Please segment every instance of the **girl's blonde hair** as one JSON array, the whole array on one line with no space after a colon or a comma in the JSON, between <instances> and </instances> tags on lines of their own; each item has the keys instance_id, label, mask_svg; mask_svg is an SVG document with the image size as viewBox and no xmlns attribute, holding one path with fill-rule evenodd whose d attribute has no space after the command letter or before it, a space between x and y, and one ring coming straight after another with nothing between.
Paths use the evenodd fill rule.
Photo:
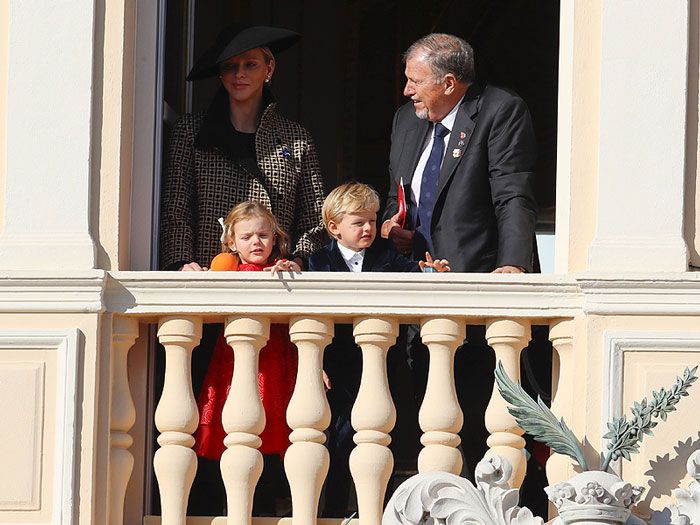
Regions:
<instances>
[{"instance_id":1,"label":"girl's blonde hair","mask_svg":"<svg viewBox=\"0 0 700 525\"><path fill-rule=\"evenodd\" d=\"M237 257L239 256L228 246L235 239L234 230L234 225L238 222L258 217L268 220L274 237L274 244L273 249L270 255L270 260L274 260L289 257L289 252L290 240L287 234L280 226L276 218L269 209L262 204L256 201L244 201L232 208L224 220L224 242L221 243L222 251L232 253Z\"/></svg>"}]
</instances>

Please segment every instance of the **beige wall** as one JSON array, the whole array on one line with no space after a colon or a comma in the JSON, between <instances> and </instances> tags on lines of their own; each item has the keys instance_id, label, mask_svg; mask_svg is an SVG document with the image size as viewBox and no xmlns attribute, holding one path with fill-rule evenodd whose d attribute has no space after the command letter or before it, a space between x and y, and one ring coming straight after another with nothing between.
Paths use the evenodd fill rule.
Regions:
<instances>
[{"instance_id":1,"label":"beige wall","mask_svg":"<svg viewBox=\"0 0 700 525\"><path fill-rule=\"evenodd\" d=\"M80 523L93 523L93 517L104 511L107 468L105 446L97 447L98 443L106 443L109 413L106 395L99 394L107 378L99 377L99 371L108 369L100 363L108 353L98 351L99 318L96 314L82 315L50 315L0 314L0 402L0 433L3 437L0 450L4 472L14 473L0 483L0 522L14 522L57 523L60 518L60 509L66 503L55 500L62 483L59 465L66 465L65 456L75 449L76 493L73 494L73 503ZM64 376L58 366L61 358L71 351L70 346L63 348L44 346L37 338L56 331L77 333L77 368L69 366ZM60 450L56 448L57 440L69 433L68 417L63 413L65 398L67 407L74 403L77 415L75 422L75 448L65 442ZM62 383L67 386L66 397L62 399L55 394ZM70 391L70 375L77 376L77 389ZM3 387L13 389L11 397L1 391ZM27 442L36 442L36 447L28 447ZM61 497L67 498L65 487ZM2 336L12 335L10 340ZM60 428L66 422L66 428Z\"/></svg>"},{"instance_id":2,"label":"beige wall","mask_svg":"<svg viewBox=\"0 0 700 525\"><path fill-rule=\"evenodd\" d=\"M700 77L700 0L691 0L690 5L690 15L689 48L688 110L686 156L687 161L686 168L685 218L686 230L685 234L690 254L690 264L695 267L700 267L700 215L697 211L700 207L700 169L700 144L698 131L699 127L700 103L699 91Z\"/></svg>"},{"instance_id":3,"label":"beige wall","mask_svg":"<svg viewBox=\"0 0 700 525\"><path fill-rule=\"evenodd\" d=\"M604 426L609 404L605 402L619 395L622 411L629 419L631 405L644 397L651 398L652 391L670 387L686 366L700 365L700 328L697 317L643 316L590 316L580 320L574 343L578 375L575 390L585 406L585 410L574 411L573 429L577 435L588 437L587 458L590 468L597 468L602 447L602 436L607 431ZM638 509L644 514L651 508L658 509L669 502L670 493L686 475L685 464L689 454L700 447L699 416L700 410L700 389L697 382L690 390L690 396L682 399L677 406L677 411L670 414L667 422L662 422L653 430L654 436L646 436L637 455L622 463L621 475L626 481L648 487ZM615 367L606 375L610 361L607 357L610 349L606 336L615 336L624 348L620 358L621 370ZM623 382L611 381L609 377L617 374Z\"/></svg>"},{"instance_id":4,"label":"beige wall","mask_svg":"<svg viewBox=\"0 0 700 525\"><path fill-rule=\"evenodd\" d=\"M566 9L562 8L562 16L573 17L573 22L562 19L562 27L570 27L573 34L561 36L573 40L570 45L574 56L568 58L567 71L562 69L562 74L568 74L560 84L560 90L569 88L566 100L560 93L560 113L566 110L567 116L559 122L571 128L562 131L570 136L569 143L563 142L561 129L557 181L557 235L563 235L564 239L558 242L557 271L562 273L583 271L587 268L588 248L595 234L597 189L599 115L600 95L601 15L602 0L592 0L587 2L567 2ZM561 57L562 66L567 57Z\"/></svg>"},{"instance_id":5,"label":"beige wall","mask_svg":"<svg viewBox=\"0 0 700 525\"><path fill-rule=\"evenodd\" d=\"M5 150L6 146L5 138L6 132L6 110L8 63L8 47L9 37L8 33L9 23L9 2L0 2L0 231L2 231L4 222L5 182L6 160L6 154Z\"/></svg>"},{"instance_id":6,"label":"beige wall","mask_svg":"<svg viewBox=\"0 0 700 525\"><path fill-rule=\"evenodd\" d=\"M127 269L129 240L133 140L134 52L136 25L136 2L132 0L124 2L98 2L94 78L95 96L93 105L95 117L92 200L100 204L92 209L92 223L96 232L97 252L97 267L108 270Z\"/></svg>"}]
</instances>

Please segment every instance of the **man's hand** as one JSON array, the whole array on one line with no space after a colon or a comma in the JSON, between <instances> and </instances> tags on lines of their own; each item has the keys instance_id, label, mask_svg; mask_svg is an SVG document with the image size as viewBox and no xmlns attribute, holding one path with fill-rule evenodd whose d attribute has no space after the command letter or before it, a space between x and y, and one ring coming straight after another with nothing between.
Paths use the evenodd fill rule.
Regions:
<instances>
[{"instance_id":1,"label":"man's hand","mask_svg":"<svg viewBox=\"0 0 700 525\"><path fill-rule=\"evenodd\" d=\"M380 232L382 237L390 239L398 251L402 253L410 253L413 248L413 241L414 231L401 228L398 222L399 213L397 213L382 224Z\"/></svg>"},{"instance_id":2,"label":"man's hand","mask_svg":"<svg viewBox=\"0 0 700 525\"><path fill-rule=\"evenodd\" d=\"M192 262L182 266L179 270L180 271L206 271L209 269L206 267L202 267L196 262Z\"/></svg>"},{"instance_id":3,"label":"man's hand","mask_svg":"<svg viewBox=\"0 0 700 525\"><path fill-rule=\"evenodd\" d=\"M495 269L492 273L508 273L510 274L525 273L523 269L519 267L507 265L505 265Z\"/></svg>"}]
</instances>

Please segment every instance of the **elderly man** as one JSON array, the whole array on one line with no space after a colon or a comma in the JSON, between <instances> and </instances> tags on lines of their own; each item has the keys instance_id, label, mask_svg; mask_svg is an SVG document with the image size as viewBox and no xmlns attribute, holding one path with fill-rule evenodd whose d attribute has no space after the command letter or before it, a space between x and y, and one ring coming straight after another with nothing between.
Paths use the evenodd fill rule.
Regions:
<instances>
[{"instance_id":1,"label":"elderly man","mask_svg":"<svg viewBox=\"0 0 700 525\"><path fill-rule=\"evenodd\" d=\"M535 140L529 113L523 99L503 89L474 83L474 56L471 47L461 38L445 34L430 34L415 42L404 54L406 82L404 94L412 100L399 109L394 118L390 159L390 191L381 235L391 239L400 252L412 252L416 259L422 259L427 250L435 257L448 259L453 271L516 273L533 270L533 242L536 219L536 204L531 188L535 158ZM397 185L403 180L407 206L406 222L402 224L398 210Z\"/></svg>"},{"instance_id":2,"label":"elderly man","mask_svg":"<svg viewBox=\"0 0 700 525\"><path fill-rule=\"evenodd\" d=\"M523 100L509 91L475 83L473 50L465 41L453 35L431 34L415 42L404 54L406 82L404 94L412 100L397 111L393 124L390 158L390 191L381 231L401 251L421 260L427 250L435 257L448 259L453 271L513 273L533 271L536 205L531 186L535 161L535 140L529 112ZM461 435L466 464L471 472L486 450L484 412L490 398L493 381L494 356L485 341L483 327L468 327L468 342L457 352L455 364L456 387L466 421ZM424 393L427 369L427 354L414 326L408 328L407 360L413 374L416 396L419 401ZM402 180L407 210L401 217L398 186Z\"/></svg>"}]
</instances>

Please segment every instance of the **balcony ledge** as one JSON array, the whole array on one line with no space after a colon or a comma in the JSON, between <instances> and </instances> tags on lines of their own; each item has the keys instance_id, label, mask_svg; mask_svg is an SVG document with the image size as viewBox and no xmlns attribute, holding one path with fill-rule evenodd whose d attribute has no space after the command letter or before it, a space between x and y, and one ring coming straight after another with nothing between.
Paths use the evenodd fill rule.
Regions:
<instances>
[{"instance_id":1,"label":"balcony ledge","mask_svg":"<svg viewBox=\"0 0 700 525\"><path fill-rule=\"evenodd\" d=\"M225 315L239 312L256 313L284 318L292 314L331 315L341 320L360 315L396 315L407 323L423 316L461 316L481 319L495 317L546 319L569 317L582 313L597 315L700 315L700 274L684 273L540 275L450 274L342 273L305 273L274 278L262 273L201 273L104 271L98 270L42 272L26 270L0 272L0 313L109 313L134 315L151 321L162 315L193 314L219 320Z\"/></svg>"}]
</instances>

